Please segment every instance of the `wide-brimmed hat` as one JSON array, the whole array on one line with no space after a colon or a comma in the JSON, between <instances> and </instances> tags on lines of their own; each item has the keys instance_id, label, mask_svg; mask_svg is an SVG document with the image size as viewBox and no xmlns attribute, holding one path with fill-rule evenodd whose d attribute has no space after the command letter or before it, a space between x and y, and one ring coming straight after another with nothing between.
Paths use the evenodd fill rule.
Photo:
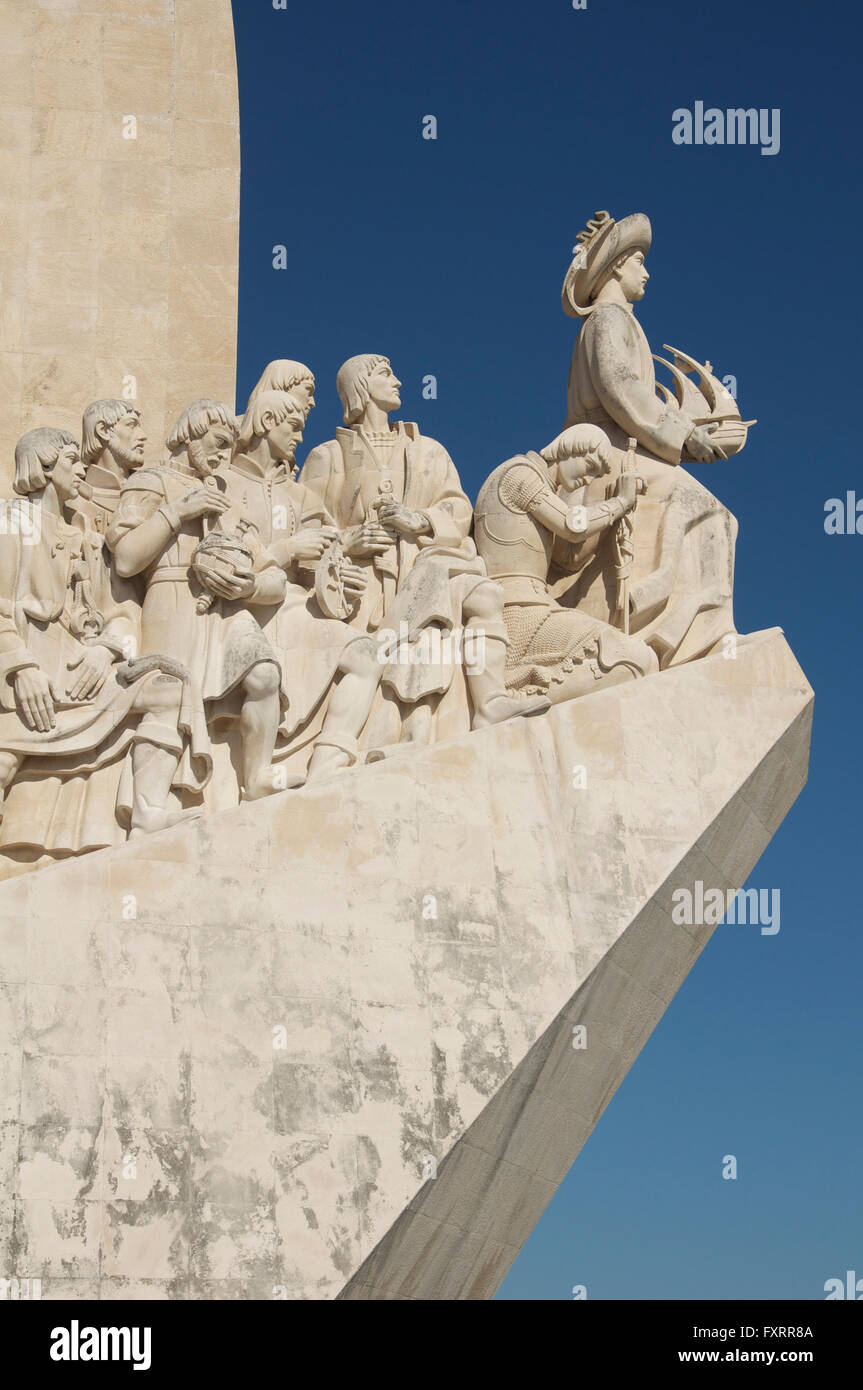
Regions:
<instances>
[{"instance_id":1,"label":"wide-brimmed hat","mask_svg":"<svg viewBox=\"0 0 863 1390\"><path fill-rule=\"evenodd\" d=\"M639 250L646 254L650 247L652 236L650 221L645 214L636 213L617 221L606 211L598 211L588 223L586 229L578 234L575 255L566 275L562 291L562 305L565 313L571 317L582 316L606 273L620 256Z\"/></svg>"}]
</instances>

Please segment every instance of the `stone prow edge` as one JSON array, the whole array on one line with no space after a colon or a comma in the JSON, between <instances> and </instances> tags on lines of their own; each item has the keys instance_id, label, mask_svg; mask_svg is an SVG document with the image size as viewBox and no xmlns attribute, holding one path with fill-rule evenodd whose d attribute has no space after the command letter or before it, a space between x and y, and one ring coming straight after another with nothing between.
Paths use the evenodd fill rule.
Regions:
<instances>
[{"instance_id":1,"label":"stone prow edge","mask_svg":"<svg viewBox=\"0 0 863 1390\"><path fill-rule=\"evenodd\" d=\"M741 888L806 783L814 697L811 692L807 704L581 985L440 1164L436 1178L428 1180L336 1298L350 1300L490 1300L636 1058L716 927L676 925L671 919L672 892L700 881L725 890ZM583 1051L573 1047L573 1028L586 1026L588 1045Z\"/></svg>"}]
</instances>

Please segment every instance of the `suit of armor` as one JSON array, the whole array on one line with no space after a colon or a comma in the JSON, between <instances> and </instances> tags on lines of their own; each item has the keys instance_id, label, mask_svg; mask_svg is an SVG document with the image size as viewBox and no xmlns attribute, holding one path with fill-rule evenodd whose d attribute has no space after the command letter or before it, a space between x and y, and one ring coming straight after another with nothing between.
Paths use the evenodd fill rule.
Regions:
<instances>
[{"instance_id":1,"label":"suit of armor","mask_svg":"<svg viewBox=\"0 0 863 1390\"><path fill-rule=\"evenodd\" d=\"M571 510L555 491L547 464L538 454L530 453L508 460L492 473L481 489L475 509L475 540L489 574L503 587L505 598L504 616L509 640L506 688L544 694L555 704L604 685L647 674L658 667L654 655L643 642L626 636L605 621L557 603L549 592L548 573L557 540L562 540L577 554L580 540L608 530L630 510L620 499L612 498L590 506L575 526Z\"/></svg>"}]
</instances>

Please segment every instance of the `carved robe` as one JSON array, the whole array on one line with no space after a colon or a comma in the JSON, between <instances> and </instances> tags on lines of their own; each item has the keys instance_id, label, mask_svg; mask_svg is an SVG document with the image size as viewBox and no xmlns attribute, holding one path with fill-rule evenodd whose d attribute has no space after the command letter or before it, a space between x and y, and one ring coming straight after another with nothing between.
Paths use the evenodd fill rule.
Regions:
<instances>
[{"instance_id":1,"label":"carved robe","mask_svg":"<svg viewBox=\"0 0 863 1390\"><path fill-rule=\"evenodd\" d=\"M421 435L415 423L398 422L391 432L393 439L382 448L368 439L359 427L337 429L335 439L319 446L308 455L299 480L317 494L342 533L377 517L373 503L383 495L426 517L431 530L416 537L399 536L385 555L355 559L366 572L368 585L361 602L348 620L353 628L373 634L382 629L398 633L403 623L411 634L433 626L451 633L460 627L463 597L478 583L486 581L485 568L470 537L472 509L449 454L439 442ZM425 723L433 716L436 738L454 736L470 728L470 707L463 672L445 661L414 663L403 648L398 657L384 666L381 693L369 722L366 743L398 741L397 705L427 704ZM389 710L381 709L381 699L389 702Z\"/></svg>"},{"instance_id":2,"label":"carved robe","mask_svg":"<svg viewBox=\"0 0 863 1390\"><path fill-rule=\"evenodd\" d=\"M132 709L141 683L124 684L111 669L101 689L87 701L67 698L76 673L69 665L81 655L90 634L113 651L116 664L138 649L138 610L133 594L104 564L102 537L85 529L79 516L73 525L43 511L39 542L30 545L14 534L0 537L0 748L25 758L5 801L0 843L4 849L28 847L54 854L75 853L123 841L131 804L131 746L136 739L139 714ZM27 666L38 666L50 679L54 696L56 727L46 732L28 729L16 710L14 675ZM202 786L210 775L202 708L187 685L179 724L190 745L175 777L175 787ZM163 745L181 751L181 735L175 726L159 730Z\"/></svg>"},{"instance_id":3,"label":"carved robe","mask_svg":"<svg viewBox=\"0 0 863 1390\"><path fill-rule=\"evenodd\" d=\"M569 377L567 426L584 422L600 426L617 449L626 450L628 437L637 438L636 467L648 486L634 518L631 632L656 647L662 666L676 665L704 654L734 628L732 601L736 519L696 479L679 465L685 440L695 422L674 404L662 402L656 394L653 362L647 338L631 310L615 303L598 306L583 322L575 345ZM573 584L571 576L558 577L553 590L560 601L610 622L608 577L598 555ZM613 483L600 479L589 487L587 502L610 496Z\"/></svg>"},{"instance_id":4,"label":"carved robe","mask_svg":"<svg viewBox=\"0 0 863 1390\"><path fill-rule=\"evenodd\" d=\"M158 651L186 664L206 703L218 701L232 692L255 663L277 660L248 605L277 606L284 592L284 582L274 562L257 546L253 564L258 582L255 597L234 601L217 599L204 614L196 606L204 591L191 569L194 553L205 532L201 517L183 523L178 533L169 533L166 525L163 549L143 570L146 589L142 614L142 652ZM154 515L161 505L175 500L195 486L198 480L189 473L165 465L157 469L140 469L127 479L107 537L110 550L115 550L120 539Z\"/></svg>"},{"instance_id":5,"label":"carved robe","mask_svg":"<svg viewBox=\"0 0 863 1390\"><path fill-rule=\"evenodd\" d=\"M123 484L113 473L94 462L87 468L86 483L92 490L92 496L88 498L79 495L71 502L71 509L84 518L88 527L104 536L112 520L118 504Z\"/></svg>"},{"instance_id":6,"label":"carved robe","mask_svg":"<svg viewBox=\"0 0 863 1390\"><path fill-rule=\"evenodd\" d=\"M319 730L326 707L326 697L338 673L338 666L345 649L363 635L346 623L323 615L312 588L315 564L290 563L285 570L287 580L284 597L277 607L256 609L258 621L281 666L285 708L281 722L276 759L288 747L305 746ZM226 482L227 494L240 513L253 523L255 533L268 557L280 564L278 546L303 529L335 524L317 493L293 479L284 464L265 474L249 456L238 455L218 473Z\"/></svg>"}]
</instances>

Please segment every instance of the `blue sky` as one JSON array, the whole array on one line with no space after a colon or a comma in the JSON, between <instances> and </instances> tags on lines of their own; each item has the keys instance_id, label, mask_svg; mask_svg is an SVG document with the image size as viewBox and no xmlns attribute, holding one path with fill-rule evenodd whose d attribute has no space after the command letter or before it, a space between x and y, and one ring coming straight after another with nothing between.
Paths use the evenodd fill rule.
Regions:
<instances>
[{"instance_id":1,"label":"blue sky","mask_svg":"<svg viewBox=\"0 0 863 1390\"><path fill-rule=\"evenodd\" d=\"M234 0L240 78L243 161L239 375L240 405L268 360L285 356L308 362L319 381L304 448L331 437L340 419L334 375L346 357L365 350L386 353L403 382L404 415L447 446L472 497L491 468L521 449L542 446L561 429L575 324L560 312L560 287L577 233L597 208L652 217L651 279L638 312L655 352L668 341L736 377L743 416L759 419L741 456L696 472L739 519L735 612L742 632L781 624L817 694L810 783L754 872L749 884L782 890L781 933L765 937L752 927L719 927L519 1257L498 1297L563 1300L581 1283L591 1298L824 1298L824 1280L863 1268L861 1117L860 755L855 718L863 669L858 631L863 536L824 534L825 501L863 488L856 421L861 362L855 301L859 303L859 7L848 4L729 0L719 7L592 0L579 12L566 0L347 4L347 0L275 10L271 0ZM672 111L694 105L780 109L781 149L673 144ZM721 1180L722 1155L738 1156L738 1181ZM422 117L437 116L438 140L421 139ZM422 378L437 376L438 400L422 400ZM287 246L288 270L273 270L273 246Z\"/></svg>"}]
</instances>

